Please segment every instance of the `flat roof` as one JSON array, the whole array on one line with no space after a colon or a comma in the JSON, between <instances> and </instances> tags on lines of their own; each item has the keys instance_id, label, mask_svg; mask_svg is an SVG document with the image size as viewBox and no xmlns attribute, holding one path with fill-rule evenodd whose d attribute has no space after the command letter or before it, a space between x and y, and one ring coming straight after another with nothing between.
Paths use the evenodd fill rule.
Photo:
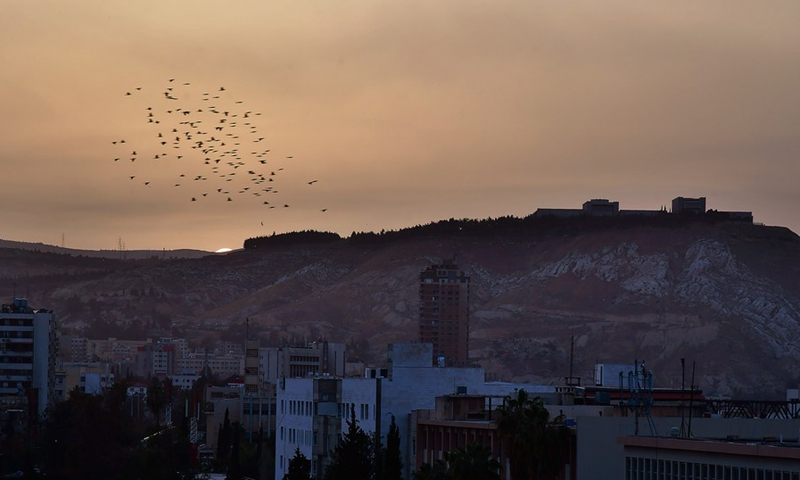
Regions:
<instances>
[{"instance_id":1,"label":"flat roof","mask_svg":"<svg viewBox=\"0 0 800 480\"><path fill-rule=\"evenodd\" d=\"M627 448L636 448L661 450L684 451L725 455L748 456L767 458L780 458L796 460L800 460L800 446L796 443L789 444L785 443L772 443L756 440L750 440L730 441L718 439L685 438L665 437L624 436L617 437L617 442Z\"/></svg>"}]
</instances>

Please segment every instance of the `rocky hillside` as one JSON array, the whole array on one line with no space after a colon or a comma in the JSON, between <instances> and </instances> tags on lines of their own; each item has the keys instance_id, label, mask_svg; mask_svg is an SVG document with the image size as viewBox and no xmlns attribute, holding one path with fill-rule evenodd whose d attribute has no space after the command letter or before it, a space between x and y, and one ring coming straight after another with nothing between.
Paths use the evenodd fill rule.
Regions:
<instances>
[{"instance_id":1,"label":"rocky hillside","mask_svg":"<svg viewBox=\"0 0 800 480\"><path fill-rule=\"evenodd\" d=\"M627 363L644 359L656 378L657 386L680 386L680 357L696 364L696 382L707 394L742 397L781 398L786 386L800 380L800 282L800 238L786 229L731 222L679 219L617 219L608 219L451 221L384 234L356 234L345 240L334 236L251 239L244 251L192 259L126 260L0 249L3 298L26 295L34 306L54 308L63 329L83 330L87 336L144 336L148 329L161 328L207 343L219 338L243 339L245 318L249 318L252 333L262 338L262 344L322 337L351 344L350 353L368 361L381 361L389 342L416 340L417 276L424 267L456 254L460 265L471 277L471 357L495 378L558 383L569 371L570 338L575 338L574 372L591 384L594 363Z\"/></svg>"}]
</instances>

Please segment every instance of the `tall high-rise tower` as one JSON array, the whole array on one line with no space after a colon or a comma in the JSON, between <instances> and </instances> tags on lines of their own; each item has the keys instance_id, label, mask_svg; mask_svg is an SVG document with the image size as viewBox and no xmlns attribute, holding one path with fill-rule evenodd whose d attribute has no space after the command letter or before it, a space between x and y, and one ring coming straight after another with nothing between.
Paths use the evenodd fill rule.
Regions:
<instances>
[{"instance_id":1,"label":"tall high-rise tower","mask_svg":"<svg viewBox=\"0 0 800 480\"><path fill-rule=\"evenodd\" d=\"M446 366L463 365L468 362L469 340L469 287L470 277L460 270L454 259L445 260L441 265L431 265L420 273L420 284L419 295L420 301L419 320L420 342L433 344L434 364Z\"/></svg>"},{"instance_id":2,"label":"tall high-rise tower","mask_svg":"<svg viewBox=\"0 0 800 480\"><path fill-rule=\"evenodd\" d=\"M42 415L54 397L55 381L56 326L52 312L44 309L34 309L29 307L26 299L15 298L12 304L3 304L0 310L0 355L3 359L0 363L0 395L5 403L15 403L23 399L27 401L29 417L32 421Z\"/></svg>"}]
</instances>

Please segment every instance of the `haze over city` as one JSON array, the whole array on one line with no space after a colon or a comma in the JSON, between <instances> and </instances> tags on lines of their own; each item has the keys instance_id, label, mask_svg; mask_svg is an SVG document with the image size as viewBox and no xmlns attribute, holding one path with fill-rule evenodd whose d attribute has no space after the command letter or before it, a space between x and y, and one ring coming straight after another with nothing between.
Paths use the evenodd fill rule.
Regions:
<instances>
[{"instance_id":1,"label":"haze over city","mask_svg":"<svg viewBox=\"0 0 800 480\"><path fill-rule=\"evenodd\" d=\"M800 75L799 3L793 2L571 2L515 1L491 2L238 2L234 4L204 1L79 2L6 1L0 21L0 164L5 172L2 238L88 249L155 249L240 247L244 238L296 230L381 231L444 219L527 215L541 207L578 208L588 198L611 198L627 209L659 209L676 196L707 197L709 209L753 211L755 221L800 230L798 217L800 161L798 82ZM217 143L235 128L242 140L237 153ZM216 135L213 153L191 148L192 143ZM273 177L277 194L252 195ZM183 122L204 117L191 140ZM157 135L173 134L183 142L179 147Z\"/></svg>"}]
</instances>

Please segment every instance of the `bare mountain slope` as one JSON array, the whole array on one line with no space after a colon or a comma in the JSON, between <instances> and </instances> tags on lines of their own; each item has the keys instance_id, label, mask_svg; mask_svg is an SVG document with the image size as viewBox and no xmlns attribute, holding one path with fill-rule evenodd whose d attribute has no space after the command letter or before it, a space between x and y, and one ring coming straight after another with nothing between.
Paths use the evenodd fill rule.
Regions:
<instances>
[{"instance_id":1,"label":"bare mountain slope","mask_svg":"<svg viewBox=\"0 0 800 480\"><path fill-rule=\"evenodd\" d=\"M546 223L504 220L486 229L451 221L447 228L419 228L391 234L306 243L264 245L223 256L141 263L118 262L104 268L75 261L73 282L51 257L31 258L6 266L5 278L28 270L40 273L29 287L32 304L55 309L64 326L93 328L87 335L106 333L109 323L132 334L150 327L176 326L187 336L200 339L227 336L241 339L245 317L264 344L282 339L324 337L353 344L352 352L368 360L380 360L389 342L414 340L417 336L417 276L424 267L457 252L460 266L471 275L471 357L498 378L557 383L568 373L570 338L575 336L575 374L590 382L595 362L622 363L645 359L661 386L680 385L680 357L697 362L698 383L708 394L779 397L786 384L800 379L798 337L800 329L800 239L789 230L737 223L595 220ZM48 280L47 271L60 276L57 281ZM17 295L24 282L17 277Z\"/></svg>"}]
</instances>

